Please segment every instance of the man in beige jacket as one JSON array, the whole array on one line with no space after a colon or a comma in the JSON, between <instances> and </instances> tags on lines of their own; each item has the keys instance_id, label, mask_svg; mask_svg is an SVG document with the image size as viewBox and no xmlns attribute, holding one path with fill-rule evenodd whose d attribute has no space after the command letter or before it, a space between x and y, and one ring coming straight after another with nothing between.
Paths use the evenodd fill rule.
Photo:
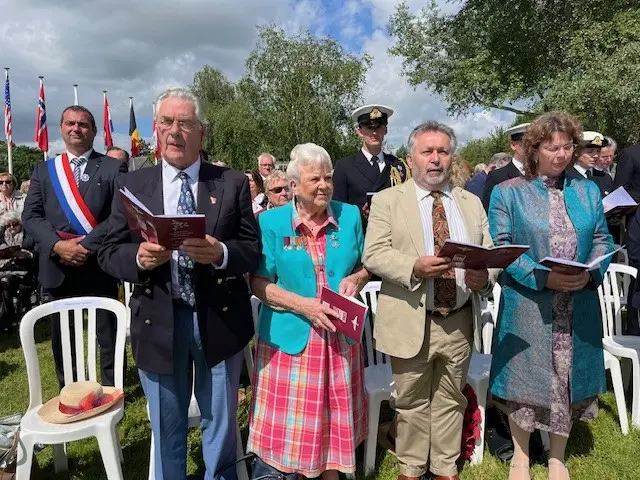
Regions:
<instances>
[{"instance_id":1,"label":"man in beige jacket","mask_svg":"<svg viewBox=\"0 0 640 480\"><path fill-rule=\"evenodd\" d=\"M456 137L451 128L436 122L426 122L415 128L409 137L407 161L412 170L412 180L381 192L373 196L363 258L366 269L383 278L374 330L376 348L390 356L395 386L394 395L397 426L396 451L400 474L397 480L415 480L430 470L437 480L458 479L456 461L459 456L466 399L462 393L470 363L473 327L470 297L472 290L488 295L494 284L496 271L454 269L450 259L435 256L447 238L487 246L492 246L486 215L480 199L462 189L449 185L453 154L456 147Z\"/></svg>"}]
</instances>

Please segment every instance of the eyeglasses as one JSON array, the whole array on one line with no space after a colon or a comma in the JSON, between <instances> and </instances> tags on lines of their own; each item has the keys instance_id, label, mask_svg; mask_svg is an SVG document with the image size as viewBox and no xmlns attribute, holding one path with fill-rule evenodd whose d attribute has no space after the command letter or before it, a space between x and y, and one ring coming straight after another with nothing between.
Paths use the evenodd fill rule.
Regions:
<instances>
[{"instance_id":1,"label":"eyeglasses","mask_svg":"<svg viewBox=\"0 0 640 480\"><path fill-rule=\"evenodd\" d=\"M577 145L572 143L570 144L560 145L556 145L542 146L545 150L554 155L556 155L562 150L567 154L572 154L575 149Z\"/></svg>"},{"instance_id":2,"label":"eyeglasses","mask_svg":"<svg viewBox=\"0 0 640 480\"><path fill-rule=\"evenodd\" d=\"M10 180L0 180L0 184L11 184L14 183Z\"/></svg>"},{"instance_id":3,"label":"eyeglasses","mask_svg":"<svg viewBox=\"0 0 640 480\"><path fill-rule=\"evenodd\" d=\"M194 130L199 126L199 122L194 121L190 120L179 120L167 117L161 117L157 122L158 127L163 130L167 130L171 128L175 122L177 122L179 129L185 132L190 132Z\"/></svg>"},{"instance_id":4,"label":"eyeglasses","mask_svg":"<svg viewBox=\"0 0 640 480\"><path fill-rule=\"evenodd\" d=\"M8 223L7 222L6 227L16 227L21 225L20 222L10 222L12 223Z\"/></svg>"},{"instance_id":5,"label":"eyeglasses","mask_svg":"<svg viewBox=\"0 0 640 480\"><path fill-rule=\"evenodd\" d=\"M285 187L279 186L281 187L275 187L269 190L271 193L278 194L282 192L283 190L287 192L288 194L289 190L289 187Z\"/></svg>"}]
</instances>

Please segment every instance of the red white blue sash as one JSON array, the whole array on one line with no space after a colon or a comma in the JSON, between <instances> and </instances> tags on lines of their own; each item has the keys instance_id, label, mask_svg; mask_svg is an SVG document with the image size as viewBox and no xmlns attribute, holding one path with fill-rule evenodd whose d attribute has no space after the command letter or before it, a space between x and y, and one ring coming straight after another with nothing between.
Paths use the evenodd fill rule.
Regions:
<instances>
[{"instance_id":1,"label":"red white blue sash","mask_svg":"<svg viewBox=\"0 0 640 480\"><path fill-rule=\"evenodd\" d=\"M59 203L69 222L77 234L81 235L85 235L89 233L96 227L97 223L83 198L75 181L72 169L66 153L48 160L47 159L48 169L52 184Z\"/></svg>"}]
</instances>

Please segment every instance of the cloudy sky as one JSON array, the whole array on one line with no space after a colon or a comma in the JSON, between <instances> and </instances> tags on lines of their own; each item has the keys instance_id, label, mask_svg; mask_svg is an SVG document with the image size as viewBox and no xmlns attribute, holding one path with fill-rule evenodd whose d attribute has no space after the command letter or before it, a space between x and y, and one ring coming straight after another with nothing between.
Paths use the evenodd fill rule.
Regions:
<instances>
[{"instance_id":1,"label":"cloudy sky","mask_svg":"<svg viewBox=\"0 0 640 480\"><path fill-rule=\"evenodd\" d=\"M348 51L358 54L367 53L375 59L363 90L366 103L379 102L393 107L397 113L390 119L388 143L396 147L403 144L413 126L426 119L446 121L454 127L462 141L484 136L500 125L507 125L513 121L513 115L498 111L475 111L464 117L451 118L446 113L446 103L423 88L413 90L400 74L401 59L388 55L392 40L387 33L387 25L397 0L183 0L179 2L164 0L118 0L78 2L74 0L0 0L0 67L10 67L14 143L33 143L39 76L44 75L50 146L50 151L59 151L62 145L58 127L60 111L73 102L73 83L79 84L79 101L93 112L97 119L99 132L102 128L102 91L107 90L115 131L114 141L117 145L128 148L128 97L133 96L138 127L142 137L151 138L151 102L165 87L190 85L194 74L207 64L221 70L234 82L244 74L244 61L257 42L257 25L276 24L292 34L306 28L318 35L330 35L340 41ZM409 5L416 11L424 4L424 0L410 0ZM455 9L455 2L440 1L447 10ZM95 143L98 148L104 143L100 133Z\"/></svg>"}]
</instances>

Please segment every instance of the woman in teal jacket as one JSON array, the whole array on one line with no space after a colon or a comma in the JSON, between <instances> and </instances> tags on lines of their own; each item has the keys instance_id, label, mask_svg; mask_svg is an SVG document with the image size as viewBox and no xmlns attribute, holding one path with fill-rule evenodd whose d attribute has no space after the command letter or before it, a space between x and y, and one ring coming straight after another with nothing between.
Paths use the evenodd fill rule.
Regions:
<instances>
[{"instance_id":1,"label":"woman in teal jacket","mask_svg":"<svg viewBox=\"0 0 640 480\"><path fill-rule=\"evenodd\" d=\"M528 441L530 433L536 429L548 430L551 440L549 479L568 479L568 473L564 464L564 453L573 420L592 419L597 413L597 395L605 390L601 321L597 291L610 260L601 263L598 269L571 275L549 270L537 263L547 256L587 263L613 250L613 242L608 232L598 187L590 180L565 177L564 171L573 159L575 149L581 140L581 127L576 119L563 112L552 112L538 117L528 128L524 138L525 176L502 183L492 192L489 213L490 230L495 245L526 244L532 247L502 273L500 281L502 288L492 362L490 388L495 399L506 408L515 448L509 479L529 479Z\"/></svg>"},{"instance_id":2,"label":"woman in teal jacket","mask_svg":"<svg viewBox=\"0 0 640 480\"><path fill-rule=\"evenodd\" d=\"M264 463L283 472L300 474L312 479L321 475L324 480L338 480L338 472L355 473L355 449L367 434L367 399L364 387L364 365L361 345L336 332L332 319L332 311L318 300L323 286L347 296L356 296L369 279L368 272L362 268L363 235L359 209L354 206L331 200L333 189L331 159L323 148L313 144L302 144L293 149L287 171L294 197L292 202L258 215L262 238L263 250L260 266L251 279L252 290L263 302L256 345L255 366L249 437L247 450L257 454Z\"/></svg>"}]
</instances>

